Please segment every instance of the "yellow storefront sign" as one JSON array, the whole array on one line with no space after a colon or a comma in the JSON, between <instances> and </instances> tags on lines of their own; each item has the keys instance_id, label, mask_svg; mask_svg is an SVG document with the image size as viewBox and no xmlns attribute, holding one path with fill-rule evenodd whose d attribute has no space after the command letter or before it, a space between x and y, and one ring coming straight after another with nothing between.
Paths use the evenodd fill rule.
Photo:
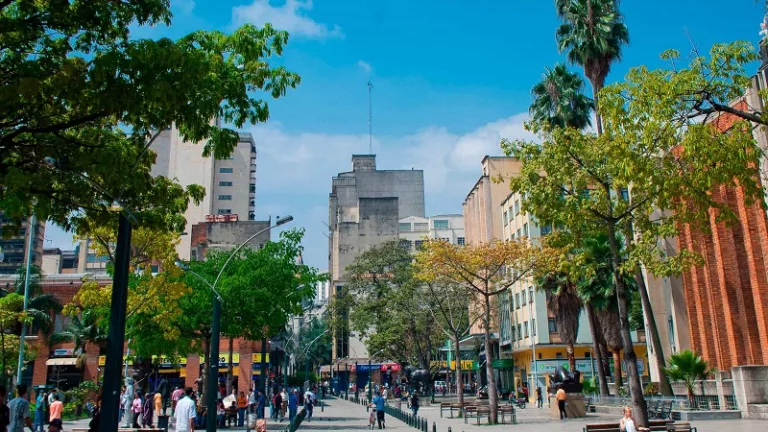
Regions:
<instances>
[{"instance_id":1,"label":"yellow storefront sign","mask_svg":"<svg viewBox=\"0 0 768 432\"><path fill-rule=\"evenodd\" d=\"M476 361L472 360L461 360L460 366L462 370L477 370L477 365ZM431 368L446 368L449 362L446 361L431 361ZM453 359L450 364L451 371L456 369L456 363Z\"/></svg>"},{"instance_id":2,"label":"yellow storefront sign","mask_svg":"<svg viewBox=\"0 0 768 432\"><path fill-rule=\"evenodd\" d=\"M261 363L261 353L253 353L252 356L252 363ZM269 363L270 361L270 357L268 352L266 355L266 362Z\"/></svg>"},{"instance_id":3,"label":"yellow storefront sign","mask_svg":"<svg viewBox=\"0 0 768 432\"><path fill-rule=\"evenodd\" d=\"M187 358L179 358L178 363L174 363L174 361L170 358L165 356L161 356L159 362L159 367L174 368L177 366L186 366L187 362ZM105 366L106 356L101 355L98 359L98 366ZM129 365L133 365L133 360L123 356L123 365L127 361ZM152 356L153 363L157 362L158 356Z\"/></svg>"},{"instance_id":4,"label":"yellow storefront sign","mask_svg":"<svg viewBox=\"0 0 768 432\"><path fill-rule=\"evenodd\" d=\"M228 365L229 361L229 353L223 353L219 355L219 365L222 366ZM239 364L240 354L238 353L233 353L232 362L234 364ZM205 363L205 356L201 356L200 359L200 363L203 364Z\"/></svg>"}]
</instances>

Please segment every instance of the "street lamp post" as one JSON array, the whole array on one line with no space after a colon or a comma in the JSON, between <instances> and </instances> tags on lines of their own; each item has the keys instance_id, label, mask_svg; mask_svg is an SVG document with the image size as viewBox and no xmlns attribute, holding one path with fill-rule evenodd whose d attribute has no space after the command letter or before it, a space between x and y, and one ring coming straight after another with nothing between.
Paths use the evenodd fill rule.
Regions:
<instances>
[{"instance_id":1,"label":"street lamp post","mask_svg":"<svg viewBox=\"0 0 768 432\"><path fill-rule=\"evenodd\" d=\"M26 258L25 272L24 291L23 310L26 311L28 307L29 298L30 274L33 249L34 245L33 244L35 233L36 218L34 214L30 217L28 231L29 238L28 242ZM21 384L22 380L24 353L24 349L26 333L26 324L21 326L21 331L19 345L19 352L17 370L17 386Z\"/></svg>"},{"instance_id":2,"label":"street lamp post","mask_svg":"<svg viewBox=\"0 0 768 432\"><path fill-rule=\"evenodd\" d=\"M372 388L371 383L372 369L372 358L381 353L384 350L381 350L369 357L368 364L368 398L369 404L372 399Z\"/></svg>"},{"instance_id":3,"label":"street lamp post","mask_svg":"<svg viewBox=\"0 0 768 432\"><path fill-rule=\"evenodd\" d=\"M215 411L218 398L218 380L221 309L222 298L216 290L216 286L220 280L223 273L229 263L240 250L259 235L276 227L294 220L292 216L288 216L284 218L278 218L275 224L261 230L251 236L234 249L222 266L213 284L211 284L203 277L191 271L182 264L180 267L184 270L197 277L206 283L212 291L213 295L213 311L211 332L210 351L206 366L209 368L206 386L207 390L206 400L206 404L210 413ZM213 415L207 415L206 432L216 432L217 417Z\"/></svg>"},{"instance_id":4,"label":"street lamp post","mask_svg":"<svg viewBox=\"0 0 768 432\"><path fill-rule=\"evenodd\" d=\"M323 333L314 339L310 342L309 343L307 347L304 351L304 354L306 358L305 375L306 381L309 383L310 380L309 375L310 361L309 356L309 352L308 352L314 343L326 334L330 330L326 329ZM308 386L309 389L309 384Z\"/></svg>"}]
</instances>

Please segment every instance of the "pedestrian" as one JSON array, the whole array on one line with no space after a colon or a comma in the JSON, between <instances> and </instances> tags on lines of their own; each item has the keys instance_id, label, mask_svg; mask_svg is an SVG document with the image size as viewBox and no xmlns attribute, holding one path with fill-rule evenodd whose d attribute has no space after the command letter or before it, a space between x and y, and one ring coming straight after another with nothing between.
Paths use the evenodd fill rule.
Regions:
<instances>
[{"instance_id":1,"label":"pedestrian","mask_svg":"<svg viewBox=\"0 0 768 432\"><path fill-rule=\"evenodd\" d=\"M413 416L417 416L417 415L419 408L419 400L418 391L414 391L412 397L411 402L411 406L413 414Z\"/></svg>"},{"instance_id":2,"label":"pedestrian","mask_svg":"<svg viewBox=\"0 0 768 432\"><path fill-rule=\"evenodd\" d=\"M281 399L281 406L280 419L281 423L284 420L288 413L288 394L285 388L283 388L280 393Z\"/></svg>"},{"instance_id":3,"label":"pedestrian","mask_svg":"<svg viewBox=\"0 0 768 432\"><path fill-rule=\"evenodd\" d=\"M135 397L132 403L133 421L133 428L137 429L141 428L139 421L141 417L142 411L142 401L140 392L137 392Z\"/></svg>"},{"instance_id":4,"label":"pedestrian","mask_svg":"<svg viewBox=\"0 0 768 432\"><path fill-rule=\"evenodd\" d=\"M304 405L306 412L306 421L310 421L312 417L314 404L314 393L308 389L304 395Z\"/></svg>"},{"instance_id":5,"label":"pedestrian","mask_svg":"<svg viewBox=\"0 0 768 432\"><path fill-rule=\"evenodd\" d=\"M61 420L60 419L56 419L52 421L51 421L49 425L48 432L62 432L63 430L63 425Z\"/></svg>"},{"instance_id":6,"label":"pedestrian","mask_svg":"<svg viewBox=\"0 0 768 432\"><path fill-rule=\"evenodd\" d=\"M153 428L153 419L154 415L153 402L153 398L152 394L148 392L145 398L142 408L142 423L145 428Z\"/></svg>"},{"instance_id":7,"label":"pedestrian","mask_svg":"<svg viewBox=\"0 0 768 432\"><path fill-rule=\"evenodd\" d=\"M242 390L237 398L238 418L238 426L243 428L245 421L245 416L246 410L248 403L248 401L244 393Z\"/></svg>"},{"instance_id":8,"label":"pedestrian","mask_svg":"<svg viewBox=\"0 0 768 432\"><path fill-rule=\"evenodd\" d=\"M23 432L25 426L31 428L32 424L30 410L30 405L26 396L27 388L27 384L19 384L17 387L17 392L18 396L10 401L7 406L9 416L8 419L8 423L6 423L8 432ZM3 402L5 399L5 392L3 388Z\"/></svg>"},{"instance_id":9,"label":"pedestrian","mask_svg":"<svg viewBox=\"0 0 768 432\"><path fill-rule=\"evenodd\" d=\"M296 390L294 389L291 393L289 397L288 407L289 413L289 422L292 424L297 412L298 406L298 395Z\"/></svg>"},{"instance_id":10,"label":"pedestrian","mask_svg":"<svg viewBox=\"0 0 768 432\"><path fill-rule=\"evenodd\" d=\"M195 429L196 410L194 401L192 399L193 390L191 387L187 387L183 392L184 396L178 400L174 405L174 414L176 421L175 428L176 432L193 432Z\"/></svg>"},{"instance_id":11,"label":"pedestrian","mask_svg":"<svg viewBox=\"0 0 768 432\"><path fill-rule=\"evenodd\" d=\"M385 411L384 413L385 406L385 402L382 396L377 391L375 395L369 406L370 407L375 408L376 412L376 417L378 424L378 428L381 429L385 428Z\"/></svg>"},{"instance_id":12,"label":"pedestrian","mask_svg":"<svg viewBox=\"0 0 768 432\"><path fill-rule=\"evenodd\" d=\"M543 406L543 394L541 386L536 388L537 400L537 404L538 408L542 408Z\"/></svg>"},{"instance_id":13,"label":"pedestrian","mask_svg":"<svg viewBox=\"0 0 768 432\"><path fill-rule=\"evenodd\" d=\"M176 386L176 388L172 394L172 410L175 414L175 407L179 400L183 398L185 394L184 390L182 390L180 386Z\"/></svg>"},{"instance_id":14,"label":"pedestrian","mask_svg":"<svg viewBox=\"0 0 768 432\"><path fill-rule=\"evenodd\" d=\"M100 422L100 412L101 402L100 397L97 397L96 402L94 407L94 411L93 416L89 423L89 427L88 432L99 432Z\"/></svg>"},{"instance_id":15,"label":"pedestrian","mask_svg":"<svg viewBox=\"0 0 768 432\"><path fill-rule=\"evenodd\" d=\"M56 393L54 393L54 401L50 405L50 414L49 421L51 422L55 419L61 420L63 411L63 404L60 399L60 396Z\"/></svg>"},{"instance_id":16,"label":"pedestrian","mask_svg":"<svg viewBox=\"0 0 768 432\"><path fill-rule=\"evenodd\" d=\"M157 390L154 396L154 407L155 415L159 416L162 415L163 411L162 394L158 391Z\"/></svg>"},{"instance_id":17,"label":"pedestrian","mask_svg":"<svg viewBox=\"0 0 768 432\"><path fill-rule=\"evenodd\" d=\"M216 412L217 414L217 426L220 427L225 427L225 407L222 399L220 397L217 402Z\"/></svg>"},{"instance_id":18,"label":"pedestrian","mask_svg":"<svg viewBox=\"0 0 768 432\"><path fill-rule=\"evenodd\" d=\"M257 393L257 404L256 408L257 412L257 419L264 419L265 417L265 410L267 402L267 400L265 396L260 389Z\"/></svg>"},{"instance_id":19,"label":"pedestrian","mask_svg":"<svg viewBox=\"0 0 768 432\"><path fill-rule=\"evenodd\" d=\"M561 420L567 418L566 409L566 401L567 397L565 392L561 387L556 393L556 398L558 405Z\"/></svg>"},{"instance_id":20,"label":"pedestrian","mask_svg":"<svg viewBox=\"0 0 768 432\"><path fill-rule=\"evenodd\" d=\"M46 401L46 395L42 390L38 390L36 400L36 404L35 417L33 427L34 432L44 432L44 423L45 410L44 406Z\"/></svg>"}]
</instances>

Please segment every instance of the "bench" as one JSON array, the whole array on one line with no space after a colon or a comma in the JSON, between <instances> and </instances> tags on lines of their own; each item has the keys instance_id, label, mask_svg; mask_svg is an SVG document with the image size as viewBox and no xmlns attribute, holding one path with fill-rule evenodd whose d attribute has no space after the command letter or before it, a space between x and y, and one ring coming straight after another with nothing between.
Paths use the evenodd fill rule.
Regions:
<instances>
[{"instance_id":1,"label":"bench","mask_svg":"<svg viewBox=\"0 0 768 432\"><path fill-rule=\"evenodd\" d=\"M621 432L619 426L619 422L615 422L611 423L602 423L588 424L583 428L583 432ZM664 432L669 431L672 424L670 421L664 420L649 420L648 430Z\"/></svg>"},{"instance_id":2,"label":"bench","mask_svg":"<svg viewBox=\"0 0 768 432\"><path fill-rule=\"evenodd\" d=\"M464 420L465 424L468 423L468 417L472 416L477 419L477 424L480 425L480 418L483 417L490 418L490 407L486 406L469 405L463 408Z\"/></svg>"},{"instance_id":3,"label":"bench","mask_svg":"<svg viewBox=\"0 0 768 432\"><path fill-rule=\"evenodd\" d=\"M685 422L678 422L676 423L671 423L669 426L668 431L683 432L697 432L697 428L690 425L692 424Z\"/></svg>"},{"instance_id":4,"label":"bench","mask_svg":"<svg viewBox=\"0 0 768 432\"><path fill-rule=\"evenodd\" d=\"M502 424L506 424L505 421L506 417L509 416L512 424L516 424L516 413L514 405L503 405L499 406L498 413L501 417Z\"/></svg>"}]
</instances>

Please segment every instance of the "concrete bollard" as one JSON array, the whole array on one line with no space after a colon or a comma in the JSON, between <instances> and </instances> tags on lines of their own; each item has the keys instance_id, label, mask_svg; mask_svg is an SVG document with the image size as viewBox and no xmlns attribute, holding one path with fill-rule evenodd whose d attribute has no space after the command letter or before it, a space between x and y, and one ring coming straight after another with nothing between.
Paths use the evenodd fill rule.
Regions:
<instances>
[{"instance_id":1,"label":"concrete bollard","mask_svg":"<svg viewBox=\"0 0 768 432\"><path fill-rule=\"evenodd\" d=\"M437 432L437 429L436 422L433 422L432 432Z\"/></svg>"}]
</instances>

